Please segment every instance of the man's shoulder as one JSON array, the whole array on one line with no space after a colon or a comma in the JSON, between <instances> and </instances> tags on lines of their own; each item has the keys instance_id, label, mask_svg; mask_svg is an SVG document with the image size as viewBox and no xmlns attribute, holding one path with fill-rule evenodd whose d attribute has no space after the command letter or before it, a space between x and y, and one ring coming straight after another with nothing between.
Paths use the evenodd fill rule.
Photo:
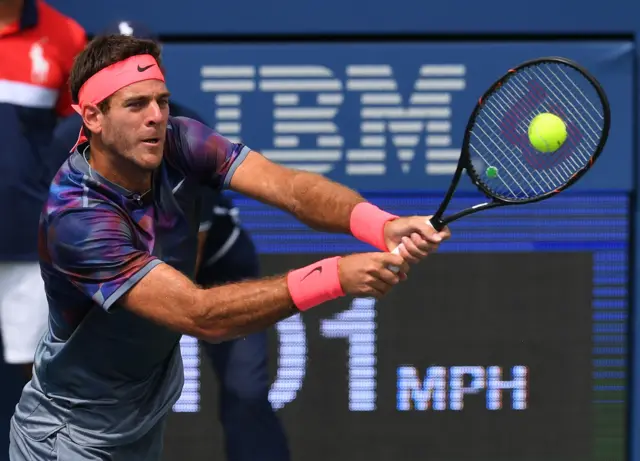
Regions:
<instances>
[{"instance_id":1,"label":"man's shoulder","mask_svg":"<svg viewBox=\"0 0 640 461\"><path fill-rule=\"evenodd\" d=\"M230 141L214 130L199 119L181 115L171 115L168 120L166 136L169 146L180 149L188 147L187 144L199 144L224 142L229 143Z\"/></svg>"},{"instance_id":2,"label":"man's shoulder","mask_svg":"<svg viewBox=\"0 0 640 461\"><path fill-rule=\"evenodd\" d=\"M189 139L195 135L199 128L200 122L190 118L182 116L169 116L168 120L166 133L165 158L171 167L178 168L179 160L185 156L186 152L189 148Z\"/></svg>"},{"instance_id":3,"label":"man's shoulder","mask_svg":"<svg viewBox=\"0 0 640 461\"><path fill-rule=\"evenodd\" d=\"M78 154L73 154L59 169L50 186L45 212L45 219L50 222L60 216L67 215L80 216L81 220L84 216L104 216L108 214L120 216L120 210L118 205L103 189L100 184L88 175L78 170L73 167L73 156Z\"/></svg>"},{"instance_id":4,"label":"man's shoulder","mask_svg":"<svg viewBox=\"0 0 640 461\"><path fill-rule=\"evenodd\" d=\"M170 115L168 119L167 128L167 136L178 135L183 132L189 130L190 128L202 124L194 119L181 115Z\"/></svg>"},{"instance_id":5,"label":"man's shoulder","mask_svg":"<svg viewBox=\"0 0 640 461\"><path fill-rule=\"evenodd\" d=\"M204 124L206 123L202 117L194 110L187 106L178 102L172 102L170 106L170 117L179 117L192 119Z\"/></svg>"},{"instance_id":6,"label":"man's shoulder","mask_svg":"<svg viewBox=\"0 0 640 461\"><path fill-rule=\"evenodd\" d=\"M207 130L212 131L201 118L196 114L184 113L174 114L172 113L168 119L167 132L168 134L174 131L178 132L183 131L188 131L194 129Z\"/></svg>"},{"instance_id":7,"label":"man's shoulder","mask_svg":"<svg viewBox=\"0 0 640 461\"><path fill-rule=\"evenodd\" d=\"M41 221L41 230L47 237L49 244L68 254L77 254L84 251L91 251L100 240L110 239L114 242L129 238L133 235L129 222L117 208L105 202L103 202L93 207L85 207L73 202L59 206L49 206Z\"/></svg>"}]
</instances>

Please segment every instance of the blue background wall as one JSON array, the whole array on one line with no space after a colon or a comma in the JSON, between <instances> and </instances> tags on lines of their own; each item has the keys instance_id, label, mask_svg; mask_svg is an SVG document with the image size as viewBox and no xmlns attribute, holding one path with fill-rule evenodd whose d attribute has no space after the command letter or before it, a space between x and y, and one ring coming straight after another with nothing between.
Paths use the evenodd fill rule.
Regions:
<instances>
[{"instance_id":1,"label":"blue background wall","mask_svg":"<svg viewBox=\"0 0 640 461\"><path fill-rule=\"evenodd\" d=\"M640 26L640 3L629 0L581 1L540 0L532 4L504 0L427 2L416 0L339 0L307 1L293 0L208 2L201 0L183 0L179 2L113 0L106 3L92 2L90 13L87 2L76 0L50 0L54 6L76 18L91 33L97 33L107 22L122 19L144 21L165 38L165 57L171 89L178 100L189 101L211 124L228 123L225 127L256 149L271 151L275 158L294 163L314 164L335 179L361 189L390 191L409 190L442 191L449 182L445 166L438 173L429 172L428 165L446 163L446 150L458 149L465 120L479 94L508 68L527 59L550 54L574 58L591 70L604 86L611 100L613 120L610 141L595 169L574 190L594 196L608 191L624 192L635 198L633 206L637 208L637 127L638 85L636 72ZM368 121L363 109L362 90L352 90L348 68L353 65L374 65L388 70L383 78L392 83L388 92L400 95L393 108L428 108L432 106L411 105L411 96L420 92L416 85L423 65L449 65L464 72L444 79L463 80L462 86L448 92L451 102L437 106L451 111L438 121L451 122L447 133L451 138L440 154L428 158L426 138L433 134L425 124L411 134L420 138L409 157L392 143L391 122L407 121L407 117L385 120L385 156L370 161L386 174L354 174L350 163L358 163L348 152L366 148L362 125ZM291 107L340 109L323 116L336 128L332 133L275 133L281 113ZM319 87L327 90L294 90L302 86L270 86L264 82L275 80L323 80ZM225 106L216 103L216 94L240 94L239 103ZM637 428L631 428L632 459L640 459ZM237 109L242 122L224 120L219 109ZM215 92L216 80L237 81L230 91ZM318 135L341 139L341 145L321 147ZM292 75L291 66L313 66L312 75ZM634 399L632 386L633 422L640 416L640 399ZM274 98L278 92L298 95L287 103ZM333 94L333 103L320 104L318 94ZM297 146L283 146L278 138L297 138ZM264 73L264 67L282 66L278 74ZM640 327L640 316L634 315L636 332ZM639 211L635 208L633 218L635 230ZM640 304L637 295L633 304L635 312ZM631 260L638 264L637 251Z\"/></svg>"},{"instance_id":2,"label":"blue background wall","mask_svg":"<svg viewBox=\"0 0 640 461\"><path fill-rule=\"evenodd\" d=\"M114 0L102 3L92 2L90 13L86 2L79 0L52 0L51 4L78 18L88 30L95 32L102 27L103 21L118 20L122 18L144 20L163 34L187 36L192 35L232 35L239 36L251 34L373 33L467 34L471 33L512 34L532 33L541 34L610 34L615 33L634 34L639 28L640 4L629 0L612 0L605 2L570 0L563 1L541 0L534 3L522 3L505 0L476 1L454 0L435 2L412 0L396 0L392 2L377 0L326 0L320 1L274 0L269 1L233 0L210 2L199 0L183 0L179 2L169 2Z\"/></svg>"}]
</instances>

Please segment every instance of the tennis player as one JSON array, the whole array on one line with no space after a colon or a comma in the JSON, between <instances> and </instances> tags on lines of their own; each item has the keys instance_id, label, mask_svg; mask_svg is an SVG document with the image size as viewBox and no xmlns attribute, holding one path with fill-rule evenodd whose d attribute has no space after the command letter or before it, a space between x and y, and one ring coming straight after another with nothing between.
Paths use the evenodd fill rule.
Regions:
<instances>
[{"instance_id":1,"label":"tennis player","mask_svg":"<svg viewBox=\"0 0 640 461\"><path fill-rule=\"evenodd\" d=\"M288 169L271 162L245 145L232 143L193 119L169 116L169 93L164 81L157 43L127 36L117 35L95 38L76 59L70 81L75 110L81 114L84 124L79 140L52 183L40 224L40 262L50 308L49 329L37 347L33 379L26 385L11 422L10 457L12 461L97 460L160 460L165 417L180 394L184 376L178 340L183 333L214 343L261 330L282 319L344 295L382 297L408 273L408 263L422 260L450 235L448 230L437 233L427 224L427 217L396 217L364 201L359 194L318 175ZM290 212L305 223L319 230L351 234L383 251L328 258L280 276L201 289L180 273L194 270L199 211L195 198L204 183L216 188L227 187ZM389 265L400 266L399 275L389 270ZM399 256L387 251L400 244Z\"/></svg>"},{"instance_id":2,"label":"tennis player","mask_svg":"<svg viewBox=\"0 0 640 461\"><path fill-rule=\"evenodd\" d=\"M199 344L205 352L203 359L209 359L218 381L217 392L217 415L222 428L223 443L227 461L287 461L291 459L285 430L269 400L270 387L267 336L267 329L249 335L245 335L226 341L211 343L200 339ZM185 274L202 287L207 287L259 277L259 261L257 251L250 235L240 222L238 209L229 197L222 192L203 185L201 189L201 210L198 241L197 271L194 278L193 270ZM50 156L59 160L55 170L68 158L70 148L75 142L83 122L79 113L60 124L54 136L55 148ZM107 26L100 35L124 35L153 40L161 46L158 36L145 24L138 21L119 21ZM186 117L205 123L192 108L171 98L169 117ZM203 393L214 390L202 388Z\"/></svg>"}]
</instances>

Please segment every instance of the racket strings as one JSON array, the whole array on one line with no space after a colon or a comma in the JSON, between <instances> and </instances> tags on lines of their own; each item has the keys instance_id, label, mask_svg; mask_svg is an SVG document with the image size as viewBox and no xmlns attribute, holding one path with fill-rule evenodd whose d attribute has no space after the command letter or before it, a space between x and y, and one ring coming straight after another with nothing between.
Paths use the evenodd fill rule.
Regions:
<instances>
[{"instance_id":1,"label":"racket strings","mask_svg":"<svg viewBox=\"0 0 640 461\"><path fill-rule=\"evenodd\" d=\"M585 76L573 67L557 62L548 62L523 68L515 72L485 100L477 115L469 137L469 152L474 176L489 190L498 197L510 200L528 200L550 193L565 185L580 171L588 167L604 133L604 107L595 88ZM543 113L553 113L565 122L567 134L564 144L554 152L544 153L537 151L528 140L528 128L535 117ZM494 170L494 175L488 175L489 168Z\"/></svg>"},{"instance_id":2,"label":"racket strings","mask_svg":"<svg viewBox=\"0 0 640 461\"><path fill-rule=\"evenodd\" d=\"M500 110L490 112L496 117L499 117L498 112L502 111L504 114L502 130L506 134L502 137L507 138L508 143L503 143L507 149L521 149L521 143L519 138L515 143L514 134L517 133L522 137L528 130L528 126L539 112L535 111L536 107L535 103L528 98L524 92L517 88L512 92L505 88L504 93L494 95ZM526 167L520 156L514 156L517 162L519 167L523 168L521 172L522 179L526 182L527 186L533 191L532 195L536 196L544 190L552 189L566 181L563 177L558 175L558 172L551 170L541 170L538 175L532 175L529 182ZM539 110L544 112L544 107ZM535 187L531 186L533 181ZM514 133L510 137L509 133Z\"/></svg>"},{"instance_id":3,"label":"racket strings","mask_svg":"<svg viewBox=\"0 0 640 461\"><path fill-rule=\"evenodd\" d=\"M549 91L553 90L558 96L562 109L563 115L567 116L573 123L569 124L570 132L573 127L574 134L578 125L585 128L584 133L587 137L590 145L586 145L580 144L576 146L579 153L583 155L583 160L587 161L595 150L598 144L604 124L604 115L596 109L592 102L559 65L558 69L564 78L560 78L554 73L553 69L548 69L551 74L555 79L550 78L542 67L540 70L540 81ZM572 88L568 88L565 82L569 82ZM594 112L599 120L594 119ZM558 87L555 82L560 84L561 88ZM591 109L587 108L587 103Z\"/></svg>"},{"instance_id":4,"label":"racket strings","mask_svg":"<svg viewBox=\"0 0 640 461\"><path fill-rule=\"evenodd\" d=\"M514 85L512 90L506 87L501 94L496 94L496 98L500 107L505 114L503 120L510 123L503 124L503 137L508 137L509 132L519 133L521 138L527 133L529 125L535 116L543 112L547 112L551 109L541 101L529 98L522 87ZM573 168L568 170L561 165L556 168L538 170L536 174L531 175L531 179L535 183L535 187L531 186L531 181L527 181L527 185L531 190L531 194L525 193L526 199L530 195L536 196L560 186L571 176ZM518 162L518 167L522 168L521 172L525 178L530 176L527 166L519 155L514 157ZM527 145L522 142L514 142L513 139L509 139L514 148L521 154L523 147ZM538 166L537 156L532 156L529 161L534 163L534 167Z\"/></svg>"}]
</instances>

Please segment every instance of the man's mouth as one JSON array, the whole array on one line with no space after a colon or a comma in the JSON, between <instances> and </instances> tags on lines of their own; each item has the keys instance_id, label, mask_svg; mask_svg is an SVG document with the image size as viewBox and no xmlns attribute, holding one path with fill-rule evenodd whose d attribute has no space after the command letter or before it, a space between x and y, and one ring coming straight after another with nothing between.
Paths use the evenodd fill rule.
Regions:
<instances>
[{"instance_id":1,"label":"man's mouth","mask_svg":"<svg viewBox=\"0 0 640 461\"><path fill-rule=\"evenodd\" d=\"M160 138L156 137L152 137L150 138L146 138L141 141L144 143L153 146L158 145L159 141L160 143Z\"/></svg>"}]
</instances>

